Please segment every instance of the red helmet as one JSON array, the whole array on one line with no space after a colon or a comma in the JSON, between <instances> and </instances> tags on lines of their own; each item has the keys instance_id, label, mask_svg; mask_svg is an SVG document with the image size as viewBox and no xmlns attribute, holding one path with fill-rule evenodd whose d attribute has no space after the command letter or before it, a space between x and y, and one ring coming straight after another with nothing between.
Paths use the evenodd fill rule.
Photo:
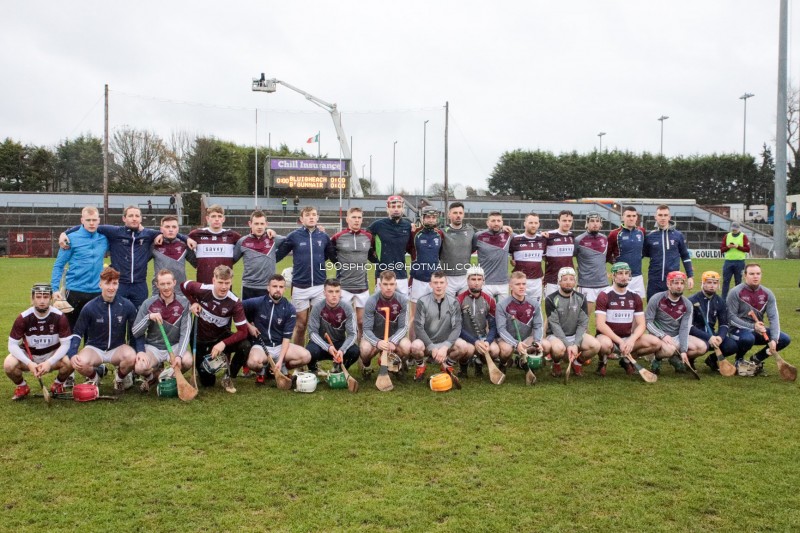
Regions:
<instances>
[{"instance_id":1,"label":"red helmet","mask_svg":"<svg viewBox=\"0 0 800 533\"><path fill-rule=\"evenodd\" d=\"M76 384L73 389L73 399L78 402L86 402L96 400L99 394L99 390L97 386L91 383Z\"/></svg>"},{"instance_id":2,"label":"red helmet","mask_svg":"<svg viewBox=\"0 0 800 533\"><path fill-rule=\"evenodd\" d=\"M686 281L687 277L686 276L683 272L679 271L673 271L668 274L666 278L666 281L668 284L674 280L679 279Z\"/></svg>"},{"instance_id":3,"label":"red helmet","mask_svg":"<svg viewBox=\"0 0 800 533\"><path fill-rule=\"evenodd\" d=\"M402 204L404 201L403 197L399 195L392 195L387 198L387 206L392 204L398 202Z\"/></svg>"}]
</instances>

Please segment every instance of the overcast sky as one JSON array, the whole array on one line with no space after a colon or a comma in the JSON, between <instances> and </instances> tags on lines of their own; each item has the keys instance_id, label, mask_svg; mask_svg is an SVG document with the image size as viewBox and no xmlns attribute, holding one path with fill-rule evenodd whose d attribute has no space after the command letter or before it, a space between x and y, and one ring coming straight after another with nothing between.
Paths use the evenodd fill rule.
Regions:
<instances>
[{"instance_id":1,"label":"overcast sky","mask_svg":"<svg viewBox=\"0 0 800 533\"><path fill-rule=\"evenodd\" d=\"M84 132L103 135L103 84L111 88L110 121L112 129L127 125L167 136L177 130L253 145L256 139L255 108L259 109L258 144L284 144L316 153L317 147L304 141L320 130L322 151L338 158L338 145L330 116L284 86L271 94L251 92L251 80L263 72L340 106L346 135L353 138L356 170L373 158L373 178L385 193L392 185L392 145L396 140L396 186L422 190L423 124L427 119L427 183L443 180L444 102L450 101L450 182L482 187L503 152L519 148L587 152L598 146L598 133L604 130L603 148L659 152L661 114L671 117L663 123L665 156L742 151L743 92L756 94L747 102L747 152L758 154L763 143L774 144L778 37L778 0L615 0L452 2L420 1L185 2L159 1L118 2L13 0L5 2L0 24L0 137L50 146ZM800 54L795 37L800 28L794 2L790 1L790 80L798 79Z\"/></svg>"}]
</instances>

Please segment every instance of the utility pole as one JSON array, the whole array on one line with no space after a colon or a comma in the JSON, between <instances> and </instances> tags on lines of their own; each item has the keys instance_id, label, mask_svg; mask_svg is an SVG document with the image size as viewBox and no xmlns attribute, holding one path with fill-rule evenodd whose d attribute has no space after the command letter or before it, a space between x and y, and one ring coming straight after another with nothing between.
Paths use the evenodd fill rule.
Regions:
<instances>
[{"instance_id":1,"label":"utility pole","mask_svg":"<svg viewBox=\"0 0 800 533\"><path fill-rule=\"evenodd\" d=\"M606 136L606 132L600 132L596 135L599 137L599 152L602 153L602 138L605 134Z\"/></svg>"},{"instance_id":2,"label":"utility pole","mask_svg":"<svg viewBox=\"0 0 800 533\"><path fill-rule=\"evenodd\" d=\"M426 185L426 131L427 123L430 121L425 119L424 123L423 148L423 183L422 196L425 197Z\"/></svg>"},{"instance_id":3,"label":"utility pole","mask_svg":"<svg viewBox=\"0 0 800 533\"><path fill-rule=\"evenodd\" d=\"M444 183L443 200L444 202L443 211L446 215L448 202L448 143L449 121L449 100L445 106L445 124L444 147Z\"/></svg>"},{"instance_id":4,"label":"utility pole","mask_svg":"<svg viewBox=\"0 0 800 533\"><path fill-rule=\"evenodd\" d=\"M105 100L104 111L104 138L103 161L103 185L104 207L104 224L108 224L109 207L108 190L108 177L109 141L109 95L108 84L105 84L104 93Z\"/></svg>"},{"instance_id":5,"label":"utility pole","mask_svg":"<svg viewBox=\"0 0 800 533\"><path fill-rule=\"evenodd\" d=\"M663 149L664 127L664 121L668 119L669 117L670 116L663 115L657 119L661 122L661 128L660 126L661 132L660 150L660 154L663 158Z\"/></svg>"},{"instance_id":6,"label":"utility pole","mask_svg":"<svg viewBox=\"0 0 800 533\"><path fill-rule=\"evenodd\" d=\"M780 0L779 43L776 132L776 150L774 196L773 225L774 257L778 259L785 259L786 253L786 203L787 141L787 52L788 4L787 0Z\"/></svg>"}]
</instances>

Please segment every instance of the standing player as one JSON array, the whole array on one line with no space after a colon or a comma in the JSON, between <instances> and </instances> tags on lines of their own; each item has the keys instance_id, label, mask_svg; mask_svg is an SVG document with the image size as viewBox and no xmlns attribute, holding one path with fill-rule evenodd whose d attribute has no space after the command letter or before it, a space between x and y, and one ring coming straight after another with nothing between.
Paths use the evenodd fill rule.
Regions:
<instances>
[{"instance_id":1,"label":"standing player","mask_svg":"<svg viewBox=\"0 0 800 533\"><path fill-rule=\"evenodd\" d=\"M251 233L239 239L234 246L233 259L234 263L243 258L242 291L242 300L263 296L267 295L267 282L276 272L276 254L279 246L285 238L278 235L271 239L267 231L267 217L261 210L255 210L251 215L248 223Z\"/></svg>"},{"instance_id":2,"label":"standing player","mask_svg":"<svg viewBox=\"0 0 800 533\"><path fill-rule=\"evenodd\" d=\"M217 204L207 207L206 216L207 227L196 229L189 233L189 237L197 243L195 251L197 262L196 280L203 284L211 284L216 267L223 265L232 269L234 262L234 251L236 243L241 239L241 235L236 231L223 228L225 216L223 207Z\"/></svg>"},{"instance_id":3,"label":"standing player","mask_svg":"<svg viewBox=\"0 0 800 533\"><path fill-rule=\"evenodd\" d=\"M772 291L761 284L762 273L760 265L752 263L744 268L744 282L730 290L726 301L730 323L730 336L737 342L736 365L743 364L745 354L755 345L766 345L751 357L750 361L757 365L756 372L763 374L763 362L769 355L781 350L789 345L791 341L790 336L781 330L776 300ZM765 315L770 324L768 328L763 322ZM758 320L754 321L749 313L754 312ZM768 340L763 339L765 333Z\"/></svg>"},{"instance_id":4,"label":"standing player","mask_svg":"<svg viewBox=\"0 0 800 533\"><path fill-rule=\"evenodd\" d=\"M536 302L527 296L526 291L527 285L525 275L521 272L515 272L511 275L510 286L510 295L506 297L497 305L495 317L498 334L500 338L498 342L500 353L501 367L505 368L514 353L518 355L521 368L526 365L525 360L529 350L534 344L538 344L546 355L550 353L550 345L543 337L543 325L541 313Z\"/></svg>"},{"instance_id":5,"label":"standing player","mask_svg":"<svg viewBox=\"0 0 800 533\"><path fill-rule=\"evenodd\" d=\"M558 278L559 290L547 296L545 300L545 313L547 317L547 340L550 344L553 363L552 376L557 377L561 376L561 369L560 360L564 360L567 364L572 360L575 375L582 376L582 366L600 351L600 344L597 339L586 333L589 323L589 314L586 295L575 291L576 281L576 271L569 267L564 267L559 272Z\"/></svg>"},{"instance_id":6,"label":"standing player","mask_svg":"<svg viewBox=\"0 0 800 533\"><path fill-rule=\"evenodd\" d=\"M134 336L142 339L143 350L136 354L135 373L143 378L141 390L146 393L156 382L165 362L173 367L175 372L185 372L191 368L193 357L189 347L192 324L187 298L175 291L176 279L170 270L164 269L157 273L157 293L145 301L138 311L132 330ZM170 361L167 346L162 336L159 325L163 327L173 351L176 361Z\"/></svg>"},{"instance_id":7,"label":"standing player","mask_svg":"<svg viewBox=\"0 0 800 533\"><path fill-rule=\"evenodd\" d=\"M684 365L689 365L695 369L694 359L706 352L708 348L704 341L695 337L690 334L693 312L693 307L690 301L683 295L686 277L682 272L674 271L667 274L667 282L668 290L654 295L649 299L645 315L648 331L661 340L661 349L655 353L656 357L651 366L651 371L657 374L660 372L660 360L667 358L677 372L685 371Z\"/></svg>"},{"instance_id":8,"label":"standing player","mask_svg":"<svg viewBox=\"0 0 800 533\"><path fill-rule=\"evenodd\" d=\"M464 222L465 211L463 202L452 202L449 207L448 214L449 223L444 229L444 237L440 257L440 265L446 276L447 284L447 293L454 297L467 289L466 273L471 264L471 256L475 249L474 237L476 230L469 224Z\"/></svg>"},{"instance_id":9,"label":"standing player","mask_svg":"<svg viewBox=\"0 0 800 533\"><path fill-rule=\"evenodd\" d=\"M160 231L141 227L142 218L140 208L133 206L127 206L123 213L124 226L100 225L97 231L107 237L111 258L111 266L120 272L118 295L131 301L137 310L148 296L148 288L146 280L148 263L152 256L152 245L160 235ZM59 243L62 247L69 246L69 235L80 228L75 226L62 233L59 239Z\"/></svg>"},{"instance_id":10,"label":"standing player","mask_svg":"<svg viewBox=\"0 0 800 533\"><path fill-rule=\"evenodd\" d=\"M556 231L552 231L547 234L545 252L544 295L546 296L558 290L558 285L557 280L559 269L566 267L573 268L574 242L574 237L571 230L573 222L573 211L563 210L558 214L558 221L559 227Z\"/></svg>"},{"instance_id":11,"label":"standing player","mask_svg":"<svg viewBox=\"0 0 800 533\"><path fill-rule=\"evenodd\" d=\"M693 320L690 335L703 340L708 345L710 350L718 346L725 357L732 355L737 352L737 342L727 335L729 328L727 307L725 302L716 292L719 285L720 276L717 272L711 271L702 272L701 281L701 290L688 298L693 306ZM705 360L705 364L715 371L719 369L716 353L712 353ZM718 323L718 329L714 330Z\"/></svg>"},{"instance_id":12,"label":"standing player","mask_svg":"<svg viewBox=\"0 0 800 533\"><path fill-rule=\"evenodd\" d=\"M630 376L635 373L635 367L625 359L626 354L636 358L653 354L662 347L659 339L647 333L642 297L627 288L631 278L631 269L627 263L617 262L611 266L612 285L598 295L595 311L597 338L601 345L600 354L601 358L596 373L601 376L606 376L606 360L620 354L620 364Z\"/></svg>"},{"instance_id":13,"label":"standing player","mask_svg":"<svg viewBox=\"0 0 800 533\"><path fill-rule=\"evenodd\" d=\"M682 261L687 277L687 287L690 291L694 287L692 263L684 236L670 224L671 217L669 205L659 205L656 209L656 222L657 228L646 234L643 249L643 256L650 258L648 272L647 295L648 300L658 292L663 292L667 290L666 276L671 272L679 270Z\"/></svg>"},{"instance_id":14,"label":"standing player","mask_svg":"<svg viewBox=\"0 0 800 533\"><path fill-rule=\"evenodd\" d=\"M99 213L95 207L84 207L81 216L81 227L72 234L71 245L66 249L59 249L58 254L51 273L51 286L54 300L65 300L74 309L66 315L70 328L74 328L83 307L90 301L100 295L98 280L103 267L103 259L108 248L108 241L106 237L97 231L99 224ZM59 293L61 280L64 270L68 265L64 294Z\"/></svg>"},{"instance_id":15,"label":"standing player","mask_svg":"<svg viewBox=\"0 0 800 533\"><path fill-rule=\"evenodd\" d=\"M403 217L404 201L403 196L394 195L387 198L387 211L388 217L376 220L367 228L373 238L370 253L372 261L376 263L375 274L377 281L381 271L388 270L395 272L398 281L397 290L405 295L408 294L407 274L405 260L406 251L411 234L411 223L408 219Z\"/></svg>"},{"instance_id":16,"label":"standing player","mask_svg":"<svg viewBox=\"0 0 800 533\"><path fill-rule=\"evenodd\" d=\"M337 278L341 284L341 299L343 304L355 307L359 336L361 336L364 310L369 294L368 280L367 273L370 266L368 257L373 235L361 227L363 222L363 210L358 207L353 207L348 210L347 217L348 229L336 233L331 239L334 255L332 261L337 264Z\"/></svg>"},{"instance_id":17,"label":"standing player","mask_svg":"<svg viewBox=\"0 0 800 533\"><path fill-rule=\"evenodd\" d=\"M586 231L574 239L574 254L577 260L577 268L579 284L578 291L585 295L591 313L594 307L598 294L608 287L608 277L606 271L606 264L608 245L608 239L600 231L602 224L602 219L597 212L589 212L586 218Z\"/></svg>"},{"instance_id":18,"label":"standing player","mask_svg":"<svg viewBox=\"0 0 800 533\"><path fill-rule=\"evenodd\" d=\"M499 347L496 341L497 331L495 320L496 306L496 300L482 290L484 278L483 268L474 264L467 272L468 290L461 293L457 298L462 314L462 326L460 336L454 344L454 350L458 355L459 361L474 361L476 378L482 374L483 357L488 356L495 360L499 358ZM458 377L467 377L467 367L462 363Z\"/></svg>"},{"instance_id":19,"label":"standing player","mask_svg":"<svg viewBox=\"0 0 800 533\"><path fill-rule=\"evenodd\" d=\"M317 227L319 217L316 208L307 205L300 210L300 221L303 227L292 231L280 245L276 257L278 263L291 252L293 253L292 288L292 304L296 310L296 323L294 337L294 343L298 345L304 345L309 310L312 306L324 300L323 285L327 276L325 265L326 258L333 260L335 255L330 239L327 234Z\"/></svg>"},{"instance_id":20,"label":"standing player","mask_svg":"<svg viewBox=\"0 0 800 533\"><path fill-rule=\"evenodd\" d=\"M132 374L137 352L143 349L141 341L135 341L136 349L125 343L134 340L131 333L137 311L131 302L118 294L120 273L109 266L102 271L99 284L101 291L101 295L87 303L81 313L72 334L70 347L68 352L73 368L79 373L86 377L88 382L98 385L105 369L104 364L109 363L116 366L114 390L120 392L131 387L133 383ZM87 338L83 348L78 352L83 337Z\"/></svg>"},{"instance_id":21,"label":"standing player","mask_svg":"<svg viewBox=\"0 0 800 533\"><path fill-rule=\"evenodd\" d=\"M456 298L447 294L447 282L444 272L438 270L432 274L430 283L432 291L419 300L415 320L416 339L411 343L411 355L416 361L415 381L424 381L426 367L426 357L447 368L452 372L454 364L452 349L461 332L461 311Z\"/></svg>"},{"instance_id":22,"label":"standing player","mask_svg":"<svg viewBox=\"0 0 800 533\"><path fill-rule=\"evenodd\" d=\"M513 272L523 272L526 277L526 296L537 302L537 308L541 301L543 288L542 283L543 273L541 264L547 240L538 231L540 223L538 214L531 213L526 216L524 223L525 231L522 235L514 235L509 246L509 252L511 256L513 265Z\"/></svg>"},{"instance_id":23,"label":"standing player","mask_svg":"<svg viewBox=\"0 0 800 533\"><path fill-rule=\"evenodd\" d=\"M264 385L268 357L272 358L281 372L288 373L288 369L302 367L312 361L309 352L301 346L290 343L295 325L296 315L294 307L284 296L285 280L280 274L274 274L268 281L268 295L246 300L242 303L248 322L248 328L252 336L260 337L266 349L259 343L253 344L248 357L247 366L256 373L256 385Z\"/></svg>"},{"instance_id":24,"label":"standing player","mask_svg":"<svg viewBox=\"0 0 800 533\"><path fill-rule=\"evenodd\" d=\"M160 244L154 243L152 247L153 265L155 274L152 281L152 294L158 293L157 275L160 271L166 269L173 273L175 283L174 292L180 293L180 285L187 280L185 266L187 261L196 267L196 260L194 252L184 242L178 238L179 230L178 218L172 215L162 217L160 229L163 238Z\"/></svg>"},{"instance_id":25,"label":"standing player","mask_svg":"<svg viewBox=\"0 0 800 533\"><path fill-rule=\"evenodd\" d=\"M479 232L474 237L478 258L478 263L483 269L485 273L483 291L494 298L499 299L508 295L508 286L509 248L512 238L511 234L503 230L503 221L501 212L490 212L487 219L487 229Z\"/></svg>"},{"instance_id":26,"label":"standing player","mask_svg":"<svg viewBox=\"0 0 800 533\"><path fill-rule=\"evenodd\" d=\"M726 299L729 291L731 278L734 278L734 286L740 285L742 279L742 275L745 265L745 260L747 255L750 251L750 245L747 236L741 232L741 228L739 223L734 221L731 225L731 231L725 235L722 241L720 249L725 258L723 265L723 275L722 300Z\"/></svg>"},{"instance_id":27,"label":"standing player","mask_svg":"<svg viewBox=\"0 0 800 533\"><path fill-rule=\"evenodd\" d=\"M8 341L9 354L4 361L4 372L15 385L13 400L19 400L28 395L30 391L22 372L29 371L38 379L53 370L59 371L50 388L51 393L63 393L65 382L72 372L70 361L66 356L70 343L70 330L66 315L51 305L51 288L47 283L34 284L31 290L31 307L19 314L15 320Z\"/></svg>"},{"instance_id":28,"label":"standing player","mask_svg":"<svg viewBox=\"0 0 800 533\"><path fill-rule=\"evenodd\" d=\"M217 380L215 374L206 372L202 363L207 354L212 359L224 354L229 355L230 375L235 377L249 353L249 346L246 339L248 331L247 322L241 300L231 292L232 274L231 268L222 264L213 269L212 284L203 284L193 281L186 281L183 286L183 293L191 304L191 311L197 318L197 344L194 348L195 352L195 364L201 385L212 388ZM229 378L225 377L222 384L226 391L235 392ZM232 334L230 329L232 320L236 328L236 332Z\"/></svg>"},{"instance_id":29,"label":"standing player","mask_svg":"<svg viewBox=\"0 0 800 533\"><path fill-rule=\"evenodd\" d=\"M430 281L433 272L439 270L439 259L445 233L437 227L439 213L431 205L421 208L423 226L413 231L408 243L408 252L411 257L411 283L409 301L409 338L414 339L413 321L417 302L422 296L431 292Z\"/></svg>"},{"instance_id":30,"label":"standing player","mask_svg":"<svg viewBox=\"0 0 800 533\"><path fill-rule=\"evenodd\" d=\"M632 206L623 208L622 217L622 226L611 231L608 238L607 262L613 264L620 262L628 264L631 269L631 278L626 289L637 294L644 299L646 294L642 273L642 262L645 231L642 227L637 226L638 214L636 208Z\"/></svg>"},{"instance_id":31,"label":"standing player","mask_svg":"<svg viewBox=\"0 0 800 533\"><path fill-rule=\"evenodd\" d=\"M393 271L383 271L379 277L379 289L367 301L364 311L364 326L363 333L360 343L360 364L362 373L366 378L371 372L370 365L372 359L382 351L393 352L405 360L410 354L411 342L406 337L407 327L406 299L404 295L396 290L397 281ZM385 331L386 317L384 313L386 308L390 309L389 316L389 339L385 342L383 336Z\"/></svg>"},{"instance_id":32,"label":"standing player","mask_svg":"<svg viewBox=\"0 0 800 533\"><path fill-rule=\"evenodd\" d=\"M359 351L357 341L357 327L352 306L341 303L341 285L338 279L326 279L324 285L324 300L313 306L309 318L309 331L310 341L306 348L312 357L308 369L315 373L318 369L318 361L323 360L333 360L337 363L342 363L346 369L359 359ZM326 334L331 338L333 345L326 340Z\"/></svg>"}]
</instances>

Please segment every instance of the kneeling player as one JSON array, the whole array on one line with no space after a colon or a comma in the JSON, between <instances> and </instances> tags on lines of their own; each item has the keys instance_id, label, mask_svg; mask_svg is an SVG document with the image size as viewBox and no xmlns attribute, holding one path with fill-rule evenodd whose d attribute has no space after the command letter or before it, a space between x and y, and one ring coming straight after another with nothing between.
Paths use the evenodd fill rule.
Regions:
<instances>
[{"instance_id":1,"label":"kneeling player","mask_svg":"<svg viewBox=\"0 0 800 533\"><path fill-rule=\"evenodd\" d=\"M502 370L506 367L513 354L517 353L520 368L527 369L526 357L530 348L535 344L539 345L543 353L550 353L550 343L542 338L543 328L543 320L535 301L527 295L527 283L525 274L521 272L513 272L511 276L510 287L511 294L503 299L497 306L495 315L497 331L500 338L498 343Z\"/></svg>"},{"instance_id":2,"label":"kneeling player","mask_svg":"<svg viewBox=\"0 0 800 533\"><path fill-rule=\"evenodd\" d=\"M467 290L457 296L462 314L462 326L460 336L454 344L454 349L461 364L459 377L466 377L466 363L474 358L476 376L481 376L483 359L488 356L497 361L500 350L496 341L497 333L495 321L496 303L493 297L483 291L484 272L481 266L473 265L467 271Z\"/></svg>"},{"instance_id":3,"label":"kneeling player","mask_svg":"<svg viewBox=\"0 0 800 533\"><path fill-rule=\"evenodd\" d=\"M600 354L601 359L596 373L601 376L606 376L606 362L609 357L616 358L617 353L620 357L620 364L630 376L636 372L635 368L625 357L629 355L635 358L653 354L662 347L659 339L647 333L642 299L638 294L627 289L631 276L631 269L627 263L617 262L611 268L612 286L598 295L595 311L597 338L601 345Z\"/></svg>"},{"instance_id":4,"label":"kneeling player","mask_svg":"<svg viewBox=\"0 0 800 533\"><path fill-rule=\"evenodd\" d=\"M586 333L589 322L587 294L576 292L575 288L577 283L575 270L570 267L564 267L559 270L558 279L559 290L547 296L545 300L545 311L547 318L547 340L550 344L553 363L552 376L557 377L561 375L561 359L573 363L574 373L578 376L582 376L582 366L600 351L600 344L597 339Z\"/></svg>"},{"instance_id":5,"label":"kneeling player","mask_svg":"<svg viewBox=\"0 0 800 533\"><path fill-rule=\"evenodd\" d=\"M264 385L266 377L267 357L271 357L281 372L288 373L288 369L301 367L310 363L312 357L306 349L291 342L296 320L295 308L284 296L286 282L284 276L275 274L269 277L266 296L248 299L243 302L244 311L248 321L248 328L252 336L260 337L260 342L252 344L246 365L256 373L256 384Z\"/></svg>"},{"instance_id":6,"label":"kneeling player","mask_svg":"<svg viewBox=\"0 0 800 533\"><path fill-rule=\"evenodd\" d=\"M99 286L102 294L85 305L80 314L71 338L71 344L68 354L75 370L87 378L87 381L98 385L102 376L98 369L104 369L103 364L110 363L116 367L114 390L120 392L131 387L133 383L132 374L137 352L142 350L141 341L137 339L137 350L126 344L126 336L130 337L137 312L133 304L127 299L117 295L120 275L115 269L108 267L101 272ZM84 335L87 339L83 349L77 352Z\"/></svg>"},{"instance_id":7,"label":"kneeling player","mask_svg":"<svg viewBox=\"0 0 800 533\"><path fill-rule=\"evenodd\" d=\"M337 279L327 278L324 283L324 301L318 303L313 306L308 320L310 341L306 348L311 355L309 370L314 373L318 370L317 363L321 360L332 360L336 363L343 363L346 369L359 359L359 351L356 343L357 333L357 324L352 305L347 304L341 305L341 282ZM332 344L327 341L332 340Z\"/></svg>"},{"instance_id":8,"label":"kneeling player","mask_svg":"<svg viewBox=\"0 0 800 533\"><path fill-rule=\"evenodd\" d=\"M415 381L423 381L425 377L426 363L426 357L452 372L455 363L452 352L453 345L458 338L462 329L461 312L457 299L447 293L447 280L443 271L437 270L431 276L430 284L432 292L421 297L418 301L414 327L416 338L411 344L411 355L416 361Z\"/></svg>"},{"instance_id":9,"label":"kneeling player","mask_svg":"<svg viewBox=\"0 0 800 533\"><path fill-rule=\"evenodd\" d=\"M407 301L406 296L396 290L397 280L394 271L384 270L379 276L379 290L369 297L364 309L363 334L360 344L360 364L362 373L366 378L371 372L370 365L372 359L382 351L394 353L405 360L410 354L411 343L405 336L408 330L407 317ZM386 320L385 309L389 308L389 340L384 340Z\"/></svg>"},{"instance_id":10,"label":"kneeling player","mask_svg":"<svg viewBox=\"0 0 800 533\"><path fill-rule=\"evenodd\" d=\"M727 307L725 302L716 292L719 285L720 275L713 271L707 271L702 274L702 290L692 295L689 300L693 305L693 322L689 334L705 341L711 349L718 347L724 356L734 355L737 350L737 342L727 335L729 328ZM717 357L715 353L711 353L705 360L705 364L715 371L719 370Z\"/></svg>"},{"instance_id":11,"label":"kneeling player","mask_svg":"<svg viewBox=\"0 0 800 533\"><path fill-rule=\"evenodd\" d=\"M687 280L686 275L679 271L674 271L667 274L666 281L668 290L654 294L648 302L645 317L648 331L661 340L661 348L655 353L656 359L651 366L651 370L658 375L660 371L660 363L662 359L668 359L677 372L685 372L685 365L690 365L694 369L694 359L707 351L708 347L704 341L689 334L692 323L693 307L689 299L683 296L684 288Z\"/></svg>"},{"instance_id":12,"label":"kneeling player","mask_svg":"<svg viewBox=\"0 0 800 533\"><path fill-rule=\"evenodd\" d=\"M15 385L14 400L22 399L31 392L22 373L29 370L37 379L53 370L58 370L58 375L49 390L53 393L64 393L64 383L72 372L72 367L66 355L69 347L70 335L68 320L62 312L50 305L52 293L50 286L45 283L33 285L31 292L32 306L18 315L12 327L8 342L9 353L4 362L4 372Z\"/></svg>"},{"instance_id":13,"label":"kneeling player","mask_svg":"<svg viewBox=\"0 0 800 533\"><path fill-rule=\"evenodd\" d=\"M140 389L146 393L156 382L165 362L171 365L175 372L184 372L192 368L193 357L189 347L191 328L191 320L188 300L175 292L176 283L174 275L170 270L162 269L156 274L156 285L159 292L145 301L139 309L133 328L133 335L143 339L144 350L137 353L134 372L144 378ZM161 332L162 326L175 356L175 361L169 361L169 353Z\"/></svg>"}]
</instances>

